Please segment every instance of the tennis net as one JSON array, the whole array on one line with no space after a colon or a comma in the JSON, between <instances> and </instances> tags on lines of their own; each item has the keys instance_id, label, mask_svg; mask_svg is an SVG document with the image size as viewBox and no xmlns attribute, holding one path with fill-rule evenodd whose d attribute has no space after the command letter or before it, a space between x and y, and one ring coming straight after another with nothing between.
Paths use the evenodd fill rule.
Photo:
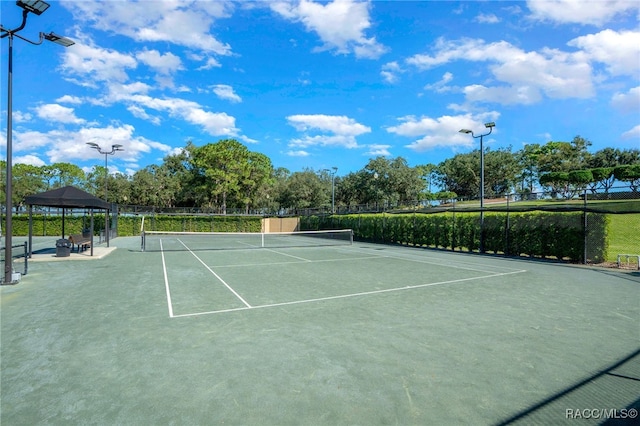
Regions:
<instances>
[{"instance_id":1,"label":"tennis net","mask_svg":"<svg viewBox=\"0 0 640 426\"><path fill-rule=\"evenodd\" d=\"M300 247L314 247L344 245L351 245L353 241L353 233L351 229L341 230L305 231L262 233L240 232L180 232L142 231L141 251L150 251L221 250L236 249L275 248Z\"/></svg>"}]
</instances>

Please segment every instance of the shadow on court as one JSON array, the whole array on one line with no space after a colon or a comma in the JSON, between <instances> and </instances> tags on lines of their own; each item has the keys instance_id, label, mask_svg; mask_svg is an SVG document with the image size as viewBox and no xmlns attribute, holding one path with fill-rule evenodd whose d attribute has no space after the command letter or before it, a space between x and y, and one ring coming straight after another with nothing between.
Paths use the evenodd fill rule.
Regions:
<instances>
[{"instance_id":1,"label":"shadow on court","mask_svg":"<svg viewBox=\"0 0 640 426\"><path fill-rule=\"evenodd\" d=\"M528 424L549 424L556 423L563 413L566 420L590 420L601 421L607 425L638 424L638 410L640 406L640 398L629 404L629 396L640 395L640 348L619 361L565 389L500 423L497 425Z\"/></svg>"}]
</instances>

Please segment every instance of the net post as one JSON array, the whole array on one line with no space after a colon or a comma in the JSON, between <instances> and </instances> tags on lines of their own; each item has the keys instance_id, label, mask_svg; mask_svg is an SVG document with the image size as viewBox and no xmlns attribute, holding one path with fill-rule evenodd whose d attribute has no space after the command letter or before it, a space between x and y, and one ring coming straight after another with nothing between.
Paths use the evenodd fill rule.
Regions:
<instances>
[{"instance_id":1,"label":"net post","mask_svg":"<svg viewBox=\"0 0 640 426\"><path fill-rule=\"evenodd\" d=\"M143 215L142 215L140 228L141 236L141 252L144 252L146 247L145 235L144 224L145 220L145 216Z\"/></svg>"},{"instance_id":2,"label":"net post","mask_svg":"<svg viewBox=\"0 0 640 426\"><path fill-rule=\"evenodd\" d=\"M263 232L261 232L261 247L264 248L265 246L265 233Z\"/></svg>"}]
</instances>

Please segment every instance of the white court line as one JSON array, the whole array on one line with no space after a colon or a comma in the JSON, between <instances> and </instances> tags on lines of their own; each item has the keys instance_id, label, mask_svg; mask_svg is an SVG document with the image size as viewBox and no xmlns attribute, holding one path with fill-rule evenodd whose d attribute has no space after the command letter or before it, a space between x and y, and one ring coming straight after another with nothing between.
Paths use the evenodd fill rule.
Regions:
<instances>
[{"instance_id":1,"label":"white court line","mask_svg":"<svg viewBox=\"0 0 640 426\"><path fill-rule=\"evenodd\" d=\"M235 264L217 265L216 267L217 269L224 268L245 267L268 266L296 265L303 263L313 263L336 262L341 262L359 260L378 259L388 257L384 256L374 255L376 256L369 256L349 258L333 259L311 260L303 259L303 261L296 262L296 261L277 262L255 263Z\"/></svg>"},{"instance_id":2,"label":"white court line","mask_svg":"<svg viewBox=\"0 0 640 426\"><path fill-rule=\"evenodd\" d=\"M251 305L245 300L230 286L217 274L203 261L183 242L179 239L177 240L208 270L226 287L244 304L245 304L247 308L251 308Z\"/></svg>"},{"instance_id":3,"label":"white court line","mask_svg":"<svg viewBox=\"0 0 640 426\"><path fill-rule=\"evenodd\" d=\"M311 260L304 258L292 255L286 253L282 253L272 249L266 248L265 249L265 250L281 255L290 257L301 260L307 262L312 262Z\"/></svg>"},{"instance_id":4,"label":"white court line","mask_svg":"<svg viewBox=\"0 0 640 426\"><path fill-rule=\"evenodd\" d=\"M169 313L169 317L172 318L174 317L171 296L169 287L168 276L166 266L164 253L163 248L162 241L161 239L159 240L162 259L162 261L164 276L166 293Z\"/></svg>"},{"instance_id":5,"label":"white court line","mask_svg":"<svg viewBox=\"0 0 640 426\"><path fill-rule=\"evenodd\" d=\"M528 272L525 270L516 270L516 271L493 274L485 276L468 278L416 285L392 288L388 289L378 290L326 297L286 302L252 306L252 307L235 308L213 311L177 315L174 317L189 317L248 310L283 306L326 301L340 299L378 294L385 293L403 291L420 288L447 284L451 284L482 279L497 277L521 273Z\"/></svg>"}]
</instances>

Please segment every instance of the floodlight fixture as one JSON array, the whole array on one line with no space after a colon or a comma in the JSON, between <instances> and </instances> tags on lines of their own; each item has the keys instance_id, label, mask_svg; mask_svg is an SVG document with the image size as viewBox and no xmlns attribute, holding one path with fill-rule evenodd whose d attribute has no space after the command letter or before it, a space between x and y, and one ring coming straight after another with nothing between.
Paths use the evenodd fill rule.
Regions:
<instances>
[{"instance_id":1,"label":"floodlight fixture","mask_svg":"<svg viewBox=\"0 0 640 426\"><path fill-rule=\"evenodd\" d=\"M34 13L36 15L40 15L44 12L49 8L50 4L44 1L40 0L19 0L15 3L26 11Z\"/></svg>"},{"instance_id":2,"label":"floodlight fixture","mask_svg":"<svg viewBox=\"0 0 640 426\"><path fill-rule=\"evenodd\" d=\"M468 129L462 129L458 131L461 133L468 134L472 133L472 131Z\"/></svg>"},{"instance_id":3,"label":"floodlight fixture","mask_svg":"<svg viewBox=\"0 0 640 426\"><path fill-rule=\"evenodd\" d=\"M487 128L491 128L495 127L495 122L487 122L489 123L485 123L485 127Z\"/></svg>"},{"instance_id":4,"label":"floodlight fixture","mask_svg":"<svg viewBox=\"0 0 640 426\"><path fill-rule=\"evenodd\" d=\"M114 155L118 151L124 151L123 145L119 144L111 144L111 151L103 151L100 146L100 145L94 142L86 142L86 144L90 146L90 148L97 150L101 154L105 156L105 171L107 175L105 178L105 201L109 200L108 199L108 189L107 185L108 167L108 155Z\"/></svg>"},{"instance_id":5,"label":"floodlight fixture","mask_svg":"<svg viewBox=\"0 0 640 426\"><path fill-rule=\"evenodd\" d=\"M76 43L72 40L66 37L57 35L52 32L48 33L50 34L42 34L42 37L47 40L60 45L64 47L68 47L75 44Z\"/></svg>"}]
</instances>

